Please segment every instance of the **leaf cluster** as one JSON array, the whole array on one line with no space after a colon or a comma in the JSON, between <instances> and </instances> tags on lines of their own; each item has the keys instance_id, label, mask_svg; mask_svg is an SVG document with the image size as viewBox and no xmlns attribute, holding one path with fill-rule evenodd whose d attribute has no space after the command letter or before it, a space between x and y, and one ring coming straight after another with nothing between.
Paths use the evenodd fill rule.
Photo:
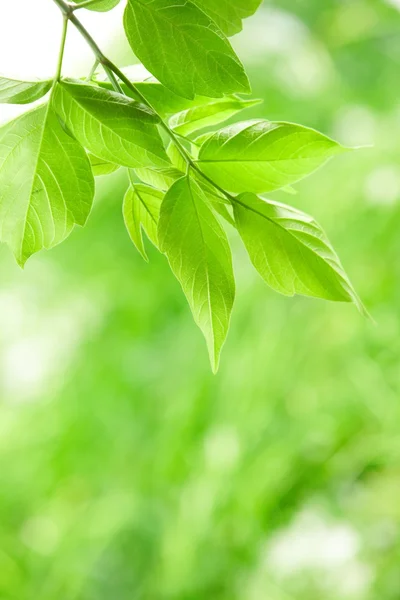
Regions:
<instances>
[{"instance_id":1,"label":"leaf cluster","mask_svg":"<svg viewBox=\"0 0 400 600\"><path fill-rule=\"evenodd\" d=\"M236 229L256 270L270 287L285 295L299 294L333 300L361 304L335 252L320 226L309 216L289 206L264 198L263 194L289 187L347 149L315 130L297 124L256 119L216 128L260 101L241 97L250 92L250 84L242 64L227 38L241 30L242 20L254 14L261 0L128 0L123 22L128 41L141 63L121 70L106 59L76 16L77 9L108 11L118 4L118 0L82 0L71 6L62 0L54 0L63 13L65 28L70 20L87 40L105 71L83 81L60 77L66 35L62 39L57 74L53 80L21 81L0 77L0 102L26 104L46 99L0 129L0 238L10 246L21 266L34 252L55 246L67 237L74 225L84 225L90 213L94 194L94 177L110 174L121 167L128 169L130 185L123 202L123 213L127 231L140 254L147 260L143 233L168 259L171 269L182 286L195 320L205 336L213 369L217 370L221 349L227 336L235 294L235 281L226 225Z\"/></svg>"}]
</instances>

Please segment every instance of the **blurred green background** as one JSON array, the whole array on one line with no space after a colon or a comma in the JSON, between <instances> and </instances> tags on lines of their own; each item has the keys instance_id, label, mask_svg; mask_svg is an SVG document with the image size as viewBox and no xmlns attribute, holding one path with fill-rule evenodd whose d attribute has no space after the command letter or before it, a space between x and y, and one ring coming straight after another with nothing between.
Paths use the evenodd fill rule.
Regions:
<instances>
[{"instance_id":1,"label":"blurred green background","mask_svg":"<svg viewBox=\"0 0 400 600\"><path fill-rule=\"evenodd\" d=\"M98 180L96 204L86 229L76 229L68 240L53 251L35 256L21 272L5 245L0 248L0 594L2 600L398 600L400 596L400 311L400 84L400 1L368 0L269 0L233 42L247 67L255 94L266 101L247 115L299 122L319 129L346 144L373 146L339 158L296 187L299 194L274 196L313 214L325 228L376 323L365 321L353 307L302 298L286 299L269 290L252 268L238 239L232 231L238 292L230 334L217 377L211 374L205 345L165 259L149 246L150 264L145 264L132 246L122 222L121 201L127 183L121 173ZM114 41L110 47L129 64L129 54ZM107 23L108 15L95 15L93 23ZM3 53L0 70L5 71L8 63Z\"/></svg>"}]
</instances>

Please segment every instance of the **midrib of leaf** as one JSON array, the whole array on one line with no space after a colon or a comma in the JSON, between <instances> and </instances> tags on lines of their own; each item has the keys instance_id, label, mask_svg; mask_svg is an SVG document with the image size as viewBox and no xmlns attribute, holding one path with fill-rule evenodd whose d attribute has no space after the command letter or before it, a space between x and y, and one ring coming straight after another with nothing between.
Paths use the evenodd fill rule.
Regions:
<instances>
[{"instance_id":1,"label":"midrib of leaf","mask_svg":"<svg viewBox=\"0 0 400 600\"><path fill-rule=\"evenodd\" d=\"M194 210L198 222L202 243L202 249L203 259L206 266L206 276L207 288L208 310L210 321L212 325L213 353L213 369L217 368L217 352L215 335L214 330L214 318L213 313L210 286L210 282L208 269L207 252L207 248L204 237L201 221L196 205L193 195L191 184L191 180L188 176L188 184L190 192L189 196L190 195ZM214 260L217 260L216 256Z\"/></svg>"}]
</instances>

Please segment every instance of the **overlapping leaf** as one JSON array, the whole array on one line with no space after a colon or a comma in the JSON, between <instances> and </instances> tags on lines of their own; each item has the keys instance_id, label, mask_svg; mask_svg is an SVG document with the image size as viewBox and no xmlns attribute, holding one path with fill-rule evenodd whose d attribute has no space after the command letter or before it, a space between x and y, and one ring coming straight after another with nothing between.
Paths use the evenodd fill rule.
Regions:
<instances>
[{"instance_id":1,"label":"overlapping leaf","mask_svg":"<svg viewBox=\"0 0 400 600\"><path fill-rule=\"evenodd\" d=\"M176 132L184 136L189 135L201 129L219 124L227 120L245 109L253 107L260 103L260 100L244 100L238 97L228 97L201 104L201 105L187 109L172 116L169 122L170 127Z\"/></svg>"},{"instance_id":2,"label":"overlapping leaf","mask_svg":"<svg viewBox=\"0 0 400 600\"><path fill-rule=\"evenodd\" d=\"M165 168L147 168L135 169L135 172L141 181L151 186L163 191L167 191L172 185L177 180L184 176L183 172L174 167L167 167Z\"/></svg>"},{"instance_id":3,"label":"overlapping leaf","mask_svg":"<svg viewBox=\"0 0 400 600\"><path fill-rule=\"evenodd\" d=\"M110 162L132 168L146 166L165 166L169 162L156 125L159 119L146 107L123 95L90 85L63 81L56 86L54 97L54 106L57 113L66 127L83 146L96 156Z\"/></svg>"},{"instance_id":4,"label":"overlapping leaf","mask_svg":"<svg viewBox=\"0 0 400 600\"><path fill-rule=\"evenodd\" d=\"M123 209L124 221L130 236L134 244L145 260L148 260L143 241L142 230L144 230L149 238L156 247L158 247L158 237L157 228L159 220L160 209L164 194L158 190L146 185L134 183L131 178L131 184L124 198Z\"/></svg>"},{"instance_id":5,"label":"overlapping leaf","mask_svg":"<svg viewBox=\"0 0 400 600\"><path fill-rule=\"evenodd\" d=\"M220 351L227 335L234 298L235 288L230 249L225 233L204 197L204 191L195 180L185 177L176 182L167 193L162 205L158 231L160 249L166 253L172 270L179 281L190 305L195 321L202 331L207 341L212 366L215 372L218 367Z\"/></svg>"},{"instance_id":6,"label":"overlapping leaf","mask_svg":"<svg viewBox=\"0 0 400 600\"><path fill-rule=\"evenodd\" d=\"M248 79L240 61L222 32L207 15L194 4L188 0L129 0L125 11L124 22L127 38L134 52L147 69L160 81L177 94L191 99L197 94L213 97L220 97L229 93L240 92L246 93L250 91Z\"/></svg>"},{"instance_id":7,"label":"overlapping leaf","mask_svg":"<svg viewBox=\"0 0 400 600\"><path fill-rule=\"evenodd\" d=\"M172 114L210 102L210 98L202 96L196 96L192 99L188 99L178 95L160 83L141 63L120 69L124 74L134 85L160 116L164 117ZM95 82L102 87L112 90L113 88L106 75L100 73L96 75ZM137 100L140 98L122 81L121 86L125 94Z\"/></svg>"},{"instance_id":8,"label":"overlapping leaf","mask_svg":"<svg viewBox=\"0 0 400 600\"><path fill-rule=\"evenodd\" d=\"M52 84L52 80L26 81L11 79L3 77L0 77L0 103L21 104L27 104L36 101L45 95L50 89Z\"/></svg>"},{"instance_id":9,"label":"overlapping leaf","mask_svg":"<svg viewBox=\"0 0 400 600\"><path fill-rule=\"evenodd\" d=\"M254 14L261 4L263 0L192 0L196 5L209 15L225 34L229 36L233 35L241 31L242 27L242 20Z\"/></svg>"},{"instance_id":10,"label":"overlapping leaf","mask_svg":"<svg viewBox=\"0 0 400 600\"><path fill-rule=\"evenodd\" d=\"M91 209L94 192L94 183L89 161L82 147L63 130L50 105L43 105L28 112L11 122L0 128L0 238L10 246L14 253L18 262L23 265L29 256L43 248L51 248L67 237L74 224L84 225Z\"/></svg>"},{"instance_id":11,"label":"overlapping leaf","mask_svg":"<svg viewBox=\"0 0 400 600\"><path fill-rule=\"evenodd\" d=\"M222 187L236 193L248 192L261 193L278 189L294 183L318 168L330 158L347 150L335 141L312 129L291 123L258 120L239 123L222 129L206 140L200 151L198 159L201 170Z\"/></svg>"},{"instance_id":12,"label":"overlapping leaf","mask_svg":"<svg viewBox=\"0 0 400 600\"><path fill-rule=\"evenodd\" d=\"M244 242L254 266L267 283L278 292L289 296L297 294L322 298L335 301L353 302L362 310L361 304L336 254L321 228L311 217L287 205L262 199L251 193L247 193L239 196L234 204L234 214L238 230Z\"/></svg>"}]
</instances>

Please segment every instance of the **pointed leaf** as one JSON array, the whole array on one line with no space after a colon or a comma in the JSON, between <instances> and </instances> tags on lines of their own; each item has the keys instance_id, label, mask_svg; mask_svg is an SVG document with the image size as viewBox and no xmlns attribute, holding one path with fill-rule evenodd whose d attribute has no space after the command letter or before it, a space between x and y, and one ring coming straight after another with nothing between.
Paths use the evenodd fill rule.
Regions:
<instances>
[{"instance_id":1,"label":"pointed leaf","mask_svg":"<svg viewBox=\"0 0 400 600\"><path fill-rule=\"evenodd\" d=\"M220 97L226 94L237 92L249 93L250 89L248 80L243 67L228 41L211 19L194 4L187 0L128 0L124 18L125 31L129 42L135 54L150 72L160 81L177 94L190 99L197 94L213 97Z\"/></svg>"},{"instance_id":2,"label":"pointed leaf","mask_svg":"<svg viewBox=\"0 0 400 600\"><path fill-rule=\"evenodd\" d=\"M349 150L329 138L312 129L291 123L257 120L238 123L220 130L204 142L199 154L199 165L202 171L210 177L223 188L236 193L246 192L263 193L284 187L301 179L325 163L329 158Z\"/></svg>"},{"instance_id":3,"label":"pointed leaf","mask_svg":"<svg viewBox=\"0 0 400 600\"><path fill-rule=\"evenodd\" d=\"M235 288L230 248L224 231L205 200L204 192L195 180L185 177L176 182L166 195L162 205L158 232L161 250L166 253L172 270L179 281L188 300L195 321L202 331L206 339L214 372L218 367L220 352L227 335L234 298Z\"/></svg>"},{"instance_id":4,"label":"pointed leaf","mask_svg":"<svg viewBox=\"0 0 400 600\"><path fill-rule=\"evenodd\" d=\"M244 242L253 264L268 285L280 293L291 296L297 294L322 298L334 301L353 302L362 310L362 305L349 280L335 252L323 231L313 218L287 205L262 199L251 193L239 195L234 205L234 214L238 230Z\"/></svg>"},{"instance_id":5,"label":"pointed leaf","mask_svg":"<svg viewBox=\"0 0 400 600\"><path fill-rule=\"evenodd\" d=\"M29 256L43 248L51 248L66 238L75 224L84 225L91 209L94 192L94 181L89 161L82 147L63 130L50 105L42 105L22 115L13 121L0 128L0 238L12 248L18 262L23 265Z\"/></svg>"},{"instance_id":6,"label":"pointed leaf","mask_svg":"<svg viewBox=\"0 0 400 600\"><path fill-rule=\"evenodd\" d=\"M27 104L36 101L45 95L50 89L52 84L52 80L32 81L23 81L0 77L0 103L21 104Z\"/></svg>"},{"instance_id":7,"label":"pointed leaf","mask_svg":"<svg viewBox=\"0 0 400 600\"><path fill-rule=\"evenodd\" d=\"M223 122L247 108L250 108L259 104L261 100L246 100L236 97L216 99L210 103L187 109L172 116L169 121L170 127L176 132L185 136L204 128L216 125Z\"/></svg>"},{"instance_id":8,"label":"pointed leaf","mask_svg":"<svg viewBox=\"0 0 400 600\"><path fill-rule=\"evenodd\" d=\"M168 161L162 141L156 126L158 118L144 106L120 94L90 85L62 81L56 87L54 97L54 106L57 113L67 128L81 144L96 156L110 162L128 167L155 166L165 166Z\"/></svg>"},{"instance_id":9,"label":"pointed leaf","mask_svg":"<svg viewBox=\"0 0 400 600\"><path fill-rule=\"evenodd\" d=\"M143 244L142 229L145 231L148 237L157 248L158 242L157 229L159 218L161 204L164 194L158 190L142 184L136 184L131 180L131 184L124 198L123 207L123 213L125 224L133 243L146 261L148 260L146 252Z\"/></svg>"},{"instance_id":10,"label":"pointed leaf","mask_svg":"<svg viewBox=\"0 0 400 600\"><path fill-rule=\"evenodd\" d=\"M193 0L196 5L209 15L225 34L229 36L236 34L242 30L242 20L254 14L261 4L263 0Z\"/></svg>"}]
</instances>

